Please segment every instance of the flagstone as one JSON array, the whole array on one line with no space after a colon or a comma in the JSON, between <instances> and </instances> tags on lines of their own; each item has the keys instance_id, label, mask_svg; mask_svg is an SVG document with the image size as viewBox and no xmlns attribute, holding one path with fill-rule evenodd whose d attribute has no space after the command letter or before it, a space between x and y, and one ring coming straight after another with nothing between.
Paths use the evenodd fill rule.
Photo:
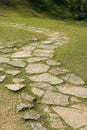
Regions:
<instances>
[{"instance_id":1,"label":"flagstone","mask_svg":"<svg viewBox=\"0 0 87 130\"><path fill-rule=\"evenodd\" d=\"M31 125L33 129L34 130L48 130L44 127L39 123L31 123Z\"/></svg>"},{"instance_id":2,"label":"flagstone","mask_svg":"<svg viewBox=\"0 0 87 130\"><path fill-rule=\"evenodd\" d=\"M22 84L7 84L6 87L10 90L15 91L15 92L20 90L26 86Z\"/></svg>"},{"instance_id":3,"label":"flagstone","mask_svg":"<svg viewBox=\"0 0 87 130\"><path fill-rule=\"evenodd\" d=\"M23 46L21 49L21 50L26 51L33 51L35 48L35 46L29 45L25 45L27 46Z\"/></svg>"},{"instance_id":4,"label":"flagstone","mask_svg":"<svg viewBox=\"0 0 87 130\"><path fill-rule=\"evenodd\" d=\"M26 63L20 60L13 60L6 63L15 67L23 67L21 68L25 67Z\"/></svg>"},{"instance_id":5,"label":"flagstone","mask_svg":"<svg viewBox=\"0 0 87 130\"><path fill-rule=\"evenodd\" d=\"M25 81L25 79L19 78L14 78L13 81L15 83L20 83L24 81Z\"/></svg>"},{"instance_id":6,"label":"flagstone","mask_svg":"<svg viewBox=\"0 0 87 130\"><path fill-rule=\"evenodd\" d=\"M20 71L18 70L7 70L6 73L9 74L13 75L14 76L20 73Z\"/></svg>"},{"instance_id":7,"label":"flagstone","mask_svg":"<svg viewBox=\"0 0 87 130\"><path fill-rule=\"evenodd\" d=\"M46 57L32 57L34 58L30 58L26 61L30 63L31 63L43 61L47 59Z\"/></svg>"},{"instance_id":8,"label":"flagstone","mask_svg":"<svg viewBox=\"0 0 87 130\"><path fill-rule=\"evenodd\" d=\"M28 112L23 116L21 117L25 120L37 120L41 117L40 114L39 114L36 112Z\"/></svg>"},{"instance_id":9,"label":"flagstone","mask_svg":"<svg viewBox=\"0 0 87 130\"><path fill-rule=\"evenodd\" d=\"M32 102L36 100L36 98L28 94L24 93L22 93L21 97L26 100L30 102Z\"/></svg>"},{"instance_id":10,"label":"flagstone","mask_svg":"<svg viewBox=\"0 0 87 130\"><path fill-rule=\"evenodd\" d=\"M9 62L9 59L4 57L0 57L0 63L5 63Z\"/></svg>"},{"instance_id":11,"label":"flagstone","mask_svg":"<svg viewBox=\"0 0 87 130\"><path fill-rule=\"evenodd\" d=\"M58 64L58 66L62 64L59 62L57 62L53 60L47 60L46 63L51 66L57 66Z\"/></svg>"},{"instance_id":12,"label":"flagstone","mask_svg":"<svg viewBox=\"0 0 87 130\"><path fill-rule=\"evenodd\" d=\"M15 58L20 58L31 57L31 52L29 51L20 51L13 53L12 57Z\"/></svg>"},{"instance_id":13,"label":"flagstone","mask_svg":"<svg viewBox=\"0 0 87 130\"><path fill-rule=\"evenodd\" d=\"M39 44L38 48L47 49L55 50L54 49L58 47L55 45L42 45L44 44L40 45Z\"/></svg>"},{"instance_id":14,"label":"flagstone","mask_svg":"<svg viewBox=\"0 0 87 130\"><path fill-rule=\"evenodd\" d=\"M87 113L87 103L83 102L82 103L71 105L72 108L74 108L78 109L82 111L86 111Z\"/></svg>"},{"instance_id":15,"label":"flagstone","mask_svg":"<svg viewBox=\"0 0 87 130\"><path fill-rule=\"evenodd\" d=\"M5 80L6 76L0 76L0 82L3 82Z\"/></svg>"},{"instance_id":16,"label":"flagstone","mask_svg":"<svg viewBox=\"0 0 87 130\"><path fill-rule=\"evenodd\" d=\"M44 93L44 91L38 88L33 87L31 90L32 92L33 93L38 96L41 97Z\"/></svg>"}]
</instances>

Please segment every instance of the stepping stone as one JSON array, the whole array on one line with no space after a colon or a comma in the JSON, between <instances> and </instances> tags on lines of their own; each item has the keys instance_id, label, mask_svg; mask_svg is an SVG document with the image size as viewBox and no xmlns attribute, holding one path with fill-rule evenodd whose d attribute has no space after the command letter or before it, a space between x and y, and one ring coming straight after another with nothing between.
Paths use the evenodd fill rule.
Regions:
<instances>
[{"instance_id":1,"label":"stepping stone","mask_svg":"<svg viewBox=\"0 0 87 130\"><path fill-rule=\"evenodd\" d=\"M9 59L4 57L0 57L0 63L5 63L9 62Z\"/></svg>"},{"instance_id":2,"label":"stepping stone","mask_svg":"<svg viewBox=\"0 0 87 130\"><path fill-rule=\"evenodd\" d=\"M26 51L33 51L36 47L29 45L27 46L25 46L21 48L21 50Z\"/></svg>"},{"instance_id":3,"label":"stepping stone","mask_svg":"<svg viewBox=\"0 0 87 130\"><path fill-rule=\"evenodd\" d=\"M47 130L47 129L43 127L40 123L31 123L32 129L35 130Z\"/></svg>"},{"instance_id":4,"label":"stepping stone","mask_svg":"<svg viewBox=\"0 0 87 130\"><path fill-rule=\"evenodd\" d=\"M49 91L54 90L54 87L51 85L47 83L42 83L44 82L40 83L36 83L38 82L34 83L31 83L30 86L33 87L37 87L44 90L51 90Z\"/></svg>"},{"instance_id":5,"label":"stepping stone","mask_svg":"<svg viewBox=\"0 0 87 130\"><path fill-rule=\"evenodd\" d=\"M26 100L30 102L32 102L36 100L36 98L28 94L24 93L22 93L21 97Z\"/></svg>"},{"instance_id":6,"label":"stepping stone","mask_svg":"<svg viewBox=\"0 0 87 130\"><path fill-rule=\"evenodd\" d=\"M25 79L15 78L13 80L14 83L18 83L17 84L22 82L26 80Z\"/></svg>"},{"instance_id":7,"label":"stepping stone","mask_svg":"<svg viewBox=\"0 0 87 130\"><path fill-rule=\"evenodd\" d=\"M63 78L63 79L73 84L78 85L82 85L86 83L79 77L73 74L68 74L64 77Z\"/></svg>"},{"instance_id":8,"label":"stepping stone","mask_svg":"<svg viewBox=\"0 0 87 130\"><path fill-rule=\"evenodd\" d=\"M40 57L38 56L43 57L47 57L52 58L53 56L53 52L55 51L51 50L46 50L38 49L36 50L35 50L33 54L35 56L36 56Z\"/></svg>"},{"instance_id":9,"label":"stepping stone","mask_svg":"<svg viewBox=\"0 0 87 130\"><path fill-rule=\"evenodd\" d=\"M26 61L30 63L31 63L43 61L47 59L46 57L32 57L34 58L30 58Z\"/></svg>"},{"instance_id":10,"label":"stepping stone","mask_svg":"<svg viewBox=\"0 0 87 130\"><path fill-rule=\"evenodd\" d=\"M49 72L55 75L66 74L64 73L69 73L69 70L58 68L52 68Z\"/></svg>"},{"instance_id":11,"label":"stepping stone","mask_svg":"<svg viewBox=\"0 0 87 130\"><path fill-rule=\"evenodd\" d=\"M57 66L58 64L58 66L62 64L59 62L57 62L53 60L47 60L46 63L51 66Z\"/></svg>"},{"instance_id":12,"label":"stepping stone","mask_svg":"<svg viewBox=\"0 0 87 130\"><path fill-rule=\"evenodd\" d=\"M39 45L38 48L47 49L55 50L54 49L58 47L54 45Z\"/></svg>"},{"instance_id":13,"label":"stepping stone","mask_svg":"<svg viewBox=\"0 0 87 130\"><path fill-rule=\"evenodd\" d=\"M82 103L71 105L72 108L78 109L82 111L86 111L87 113L87 103L83 102Z\"/></svg>"},{"instance_id":14,"label":"stepping stone","mask_svg":"<svg viewBox=\"0 0 87 130\"><path fill-rule=\"evenodd\" d=\"M26 64L25 62L18 60L20 61L16 60L12 60L14 61L10 61L6 63L15 67L19 67L24 68Z\"/></svg>"},{"instance_id":15,"label":"stepping stone","mask_svg":"<svg viewBox=\"0 0 87 130\"><path fill-rule=\"evenodd\" d=\"M5 80L6 76L0 76L0 82L3 82Z\"/></svg>"},{"instance_id":16,"label":"stepping stone","mask_svg":"<svg viewBox=\"0 0 87 130\"><path fill-rule=\"evenodd\" d=\"M18 111L22 111L28 109L35 107L33 106L35 105L31 104L19 103L21 104L17 105L17 109Z\"/></svg>"},{"instance_id":17,"label":"stepping stone","mask_svg":"<svg viewBox=\"0 0 87 130\"><path fill-rule=\"evenodd\" d=\"M62 121L58 116L57 114L50 113L49 116L50 114L50 119L52 128L59 129L65 129L65 127Z\"/></svg>"},{"instance_id":18,"label":"stepping stone","mask_svg":"<svg viewBox=\"0 0 87 130\"><path fill-rule=\"evenodd\" d=\"M9 70L5 72L8 74L12 74L11 75L15 76L21 72L18 70Z\"/></svg>"},{"instance_id":19,"label":"stepping stone","mask_svg":"<svg viewBox=\"0 0 87 130\"><path fill-rule=\"evenodd\" d=\"M18 91L25 87L25 85L21 84L7 84L6 86L9 90L17 92Z\"/></svg>"},{"instance_id":20,"label":"stepping stone","mask_svg":"<svg viewBox=\"0 0 87 130\"><path fill-rule=\"evenodd\" d=\"M33 93L38 96L41 97L44 93L44 91L38 88L32 88L31 92L32 90L32 94Z\"/></svg>"},{"instance_id":21,"label":"stepping stone","mask_svg":"<svg viewBox=\"0 0 87 130\"><path fill-rule=\"evenodd\" d=\"M69 104L68 100L69 98L69 96L66 96L66 95L55 92L47 91L44 96L42 100L42 103L56 105L60 105L64 106Z\"/></svg>"},{"instance_id":22,"label":"stepping stone","mask_svg":"<svg viewBox=\"0 0 87 130\"><path fill-rule=\"evenodd\" d=\"M49 40L41 42L41 44L51 44L55 41L51 40Z\"/></svg>"},{"instance_id":23,"label":"stepping stone","mask_svg":"<svg viewBox=\"0 0 87 130\"><path fill-rule=\"evenodd\" d=\"M47 72L49 68L50 67L46 65L41 63L32 63L34 64L29 64L26 68L26 73L31 74L36 74L40 73Z\"/></svg>"},{"instance_id":24,"label":"stepping stone","mask_svg":"<svg viewBox=\"0 0 87 130\"><path fill-rule=\"evenodd\" d=\"M14 58L20 58L31 57L31 52L29 51L20 51L15 53L11 56Z\"/></svg>"},{"instance_id":25,"label":"stepping stone","mask_svg":"<svg viewBox=\"0 0 87 130\"><path fill-rule=\"evenodd\" d=\"M59 91L65 94L68 94L76 96L82 98L87 98L87 88L82 87L78 86L71 85L69 84L64 84L66 85L62 85L57 87Z\"/></svg>"},{"instance_id":26,"label":"stepping stone","mask_svg":"<svg viewBox=\"0 0 87 130\"><path fill-rule=\"evenodd\" d=\"M29 112L25 114L22 118L25 120L36 120L40 119L41 116L39 116L41 115L36 112Z\"/></svg>"},{"instance_id":27,"label":"stepping stone","mask_svg":"<svg viewBox=\"0 0 87 130\"><path fill-rule=\"evenodd\" d=\"M53 108L53 110L61 116L61 119L62 117L64 121L69 125L75 129L79 128L83 126L87 125L87 112L85 112L71 108L57 107L59 106Z\"/></svg>"},{"instance_id":28,"label":"stepping stone","mask_svg":"<svg viewBox=\"0 0 87 130\"><path fill-rule=\"evenodd\" d=\"M47 82L51 84L59 84L63 83L63 80L56 77L48 73L44 73L42 74L37 75L33 76L30 76L29 79L35 82Z\"/></svg>"}]
</instances>

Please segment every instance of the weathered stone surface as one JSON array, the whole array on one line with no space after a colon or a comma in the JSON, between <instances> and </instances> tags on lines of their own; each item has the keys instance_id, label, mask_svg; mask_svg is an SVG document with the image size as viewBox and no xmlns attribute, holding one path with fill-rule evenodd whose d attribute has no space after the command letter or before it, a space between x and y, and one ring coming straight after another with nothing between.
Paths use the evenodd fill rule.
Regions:
<instances>
[{"instance_id":1,"label":"weathered stone surface","mask_svg":"<svg viewBox=\"0 0 87 130\"><path fill-rule=\"evenodd\" d=\"M9 62L9 59L4 57L0 57L0 63L5 63Z\"/></svg>"},{"instance_id":2,"label":"weathered stone surface","mask_svg":"<svg viewBox=\"0 0 87 130\"><path fill-rule=\"evenodd\" d=\"M60 65L62 64L59 62L57 62L53 60L47 60L46 63L51 66L55 66Z\"/></svg>"},{"instance_id":3,"label":"weathered stone surface","mask_svg":"<svg viewBox=\"0 0 87 130\"><path fill-rule=\"evenodd\" d=\"M22 58L27 57L31 57L31 52L29 51L19 51L15 53L11 56L14 58Z\"/></svg>"},{"instance_id":4,"label":"weathered stone surface","mask_svg":"<svg viewBox=\"0 0 87 130\"><path fill-rule=\"evenodd\" d=\"M22 118L25 120L37 120L41 117L40 114L39 114L36 112L29 112L25 114Z\"/></svg>"},{"instance_id":5,"label":"weathered stone surface","mask_svg":"<svg viewBox=\"0 0 87 130\"><path fill-rule=\"evenodd\" d=\"M82 85L86 83L79 77L73 74L68 74L64 77L62 78L65 80L66 80L71 83L77 85Z\"/></svg>"},{"instance_id":6,"label":"weathered stone surface","mask_svg":"<svg viewBox=\"0 0 87 130\"><path fill-rule=\"evenodd\" d=\"M17 105L17 109L18 111L22 111L26 109L29 109L34 107L34 105L32 104L20 103L21 104Z\"/></svg>"},{"instance_id":7,"label":"weathered stone surface","mask_svg":"<svg viewBox=\"0 0 87 130\"><path fill-rule=\"evenodd\" d=\"M20 71L18 70L7 70L6 73L9 74L13 75L14 76L20 73Z\"/></svg>"},{"instance_id":8,"label":"weathered stone surface","mask_svg":"<svg viewBox=\"0 0 87 130\"><path fill-rule=\"evenodd\" d=\"M51 40L49 40L41 42L41 44L51 44L55 41Z\"/></svg>"},{"instance_id":9,"label":"weathered stone surface","mask_svg":"<svg viewBox=\"0 0 87 130\"><path fill-rule=\"evenodd\" d=\"M46 50L39 49L35 50L33 54L34 54L34 56L47 57L52 58L53 56L53 50Z\"/></svg>"},{"instance_id":10,"label":"weathered stone surface","mask_svg":"<svg viewBox=\"0 0 87 130\"><path fill-rule=\"evenodd\" d=\"M36 98L28 94L24 93L22 93L21 97L26 100L30 102L32 102L36 100Z\"/></svg>"},{"instance_id":11,"label":"weathered stone surface","mask_svg":"<svg viewBox=\"0 0 87 130\"><path fill-rule=\"evenodd\" d=\"M32 74L37 73L35 74L45 72L49 69L49 66L46 65L41 63L33 63L35 64L30 64L26 67L26 71L28 74Z\"/></svg>"},{"instance_id":12,"label":"weathered stone surface","mask_svg":"<svg viewBox=\"0 0 87 130\"><path fill-rule=\"evenodd\" d=\"M70 106L73 108L74 108L78 109L82 111L86 111L87 113L87 103L83 102L78 104L72 105Z\"/></svg>"},{"instance_id":13,"label":"weathered stone surface","mask_svg":"<svg viewBox=\"0 0 87 130\"><path fill-rule=\"evenodd\" d=\"M8 64L13 66L16 67L23 67L21 68L25 67L26 63L22 61L18 60L20 61L16 60L12 60L12 61L7 62Z\"/></svg>"},{"instance_id":14,"label":"weathered stone surface","mask_svg":"<svg viewBox=\"0 0 87 130\"><path fill-rule=\"evenodd\" d=\"M58 47L54 45L39 45L38 48L47 49L51 49L52 50Z\"/></svg>"},{"instance_id":15,"label":"weathered stone surface","mask_svg":"<svg viewBox=\"0 0 87 130\"><path fill-rule=\"evenodd\" d=\"M32 81L39 82L47 82L51 84L59 84L63 83L63 80L60 79L48 73L43 73L45 74L40 74L35 76L31 76L29 77Z\"/></svg>"},{"instance_id":16,"label":"weathered stone surface","mask_svg":"<svg viewBox=\"0 0 87 130\"><path fill-rule=\"evenodd\" d=\"M76 97L72 96L71 96L69 100L70 104L81 102L81 100Z\"/></svg>"},{"instance_id":17,"label":"weathered stone surface","mask_svg":"<svg viewBox=\"0 0 87 130\"><path fill-rule=\"evenodd\" d=\"M26 61L30 63L31 63L43 61L47 59L46 57L32 57L34 58L30 58Z\"/></svg>"},{"instance_id":18,"label":"weathered stone surface","mask_svg":"<svg viewBox=\"0 0 87 130\"><path fill-rule=\"evenodd\" d=\"M47 91L44 96L42 102L43 103L47 104L60 105L64 106L69 104L68 99L70 97L59 93L48 91Z\"/></svg>"},{"instance_id":19,"label":"weathered stone surface","mask_svg":"<svg viewBox=\"0 0 87 130\"><path fill-rule=\"evenodd\" d=\"M31 83L30 86L32 87L36 87L40 88L44 90L53 90L55 88L53 86L47 83L42 83L44 82L40 83L34 82L36 83Z\"/></svg>"},{"instance_id":20,"label":"weathered stone surface","mask_svg":"<svg viewBox=\"0 0 87 130\"><path fill-rule=\"evenodd\" d=\"M0 82L4 82L2 81L7 77L5 76L0 76Z\"/></svg>"},{"instance_id":21,"label":"weathered stone surface","mask_svg":"<svg viewBox=\"0 0 87 130\"><path fill-rule=\"evenodd\" d=\"M43 127L40 123L31 123L31 125L33 129L34 130L47 130L47 129Z\"/></svg>"},{"instance_id":22,"label":"weathered stone surface","mask_svg":"<svg viewBox=\"0 0 87 130\"><path fill-rule=\"evenodd\" d=\"M87 89L83 87L71 85L72 84L64 84L66 85L62 85L57 87L59 91L65 94L75 95L75 96L83 98L87 98Z\"/></svg>"},{"instance_id":23,"label":"weathered stone surface","mask_svg":"<svg viewBox=\"0 0 87 130\"><path fill-rule=\"evenodd\" d=\"M20 83L24 81L25 81L25 79L15 78L13 80L14 83Z\"/></svg>"},{"instance_id":24,"label":"weathered stone surface","mask_svg":"<svg viewBox=\"0 0 87 130\"><path fill-rule=\"evenodd\" d=\"M35 47L31 45L29 45L22 47L21 50L26 51L32 51L36 48Z\"/></svg>"},{"instance_id":25,"label":"weathered stone surface","mask_svg":"<svg viewBox=\"0 0 87 130\"><path fill-rule=\"evenodd\" d=\"M40 97L41 96L44 94L44 91L38 88L32 88L31 92L32 90L32 94L33 93L38 96Z\"/></svg>"},{"instance_id":26,"label":"weathered stone surface","mask_svg":"<svg viewBox=\"0 0 87 130\"><path fill-rule=\"evenodd\" d=\"M71 108L57 107L55 107L53 108L55 112L59 114L65 121L65 122L75 129L79 128L87 124L87 112L85 112Z\"/></svg>"},{"instance_id":27,"label":"weathered stone surface","mask_svg":"<svg viewBox=\"0 0 87 130\"><path fill-rule=\"evenodd\" d=\"M68 73L69 71L65 69L57 68L52 68L49 72L55 75L58 75Z\"/></svg>"},{"instance_id":28,"label":"weathered stone surface","mask_svg":"<svg viewBox=\"0 0 87 130\"><path fill-rule=\"evenodd\" d=\"M51 113L49 114L50 116L51 125L53 128L64 129L65 127L62 121L58 116L59 115Z\"/></svg>"},{"instance_id":29,"label":"weathered stone surface","mask_svg":"<svg viewBox=\"0 0 87 130\"><path fill-rule=\"evenodd\" d=\"M7 84L6 87L10 90L14 91L18 91L25 87L25 85L21 84Z\"/></svg>"}]
</instances>

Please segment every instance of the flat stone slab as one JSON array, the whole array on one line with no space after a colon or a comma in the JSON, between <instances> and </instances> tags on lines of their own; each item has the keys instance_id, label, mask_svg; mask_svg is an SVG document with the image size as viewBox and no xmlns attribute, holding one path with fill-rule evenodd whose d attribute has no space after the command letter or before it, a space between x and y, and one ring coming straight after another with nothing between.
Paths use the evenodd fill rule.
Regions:
<instances>
[{"instance_id":1,"label":"flat stone slab","mask_svg":"<svg viewBox=\"0 0 87 130\"><path fill-rule=\"evenodd\" d=\"M31 123L31 125L33 129L34 130L47 130L47 129L43 127L40 123Z\"/></svg>"},{"instance_id":2,"label":"flat stone slab","mask_svg":"<svg viewBox=\"0 0 87 130\"><path fill-rule=\"evenodd\" d=\"M86 111L87 113L87 103L84 102L82 103L71 105L72 108L78 109L82 111Z\"/></svg>"},{"instance_id":3,"label":"flat stone slab","mask_svg":"<svg viewBox=\"0 0 87 130\"><path fill-rule=\"evenodd\" d=\"M53 110L61 116L61 118L63 118L67 124L74 128L75 129L79 128L86 125L87 123L87 112L85 112L71 108L58 107L54 107Z\"/></svg>"},{"instance_id":4,"label":"flat stone slab","mask_svg":"<svg viewBox=\"0 0 87 130\"><path fill-rule=\"evenodd\" d=\"M68 74L64 77L63 78L63 79L73 84L78 85L82 85L86 83L79 77L73 74Z\"/></svg>"},{"instance_id":5,"label":"flat stone slab","mask_svg":"<svg viewBox=\"0 0 87 130\"><path fill-rule=\"evenodd\" d=\"M53 60L47 60L46 63L51 66L58 66L62 64L59 62L57 62Z\"/></svg>"},{"instance_id":6,"label":"flat stone slab","mask_svg":"<svg viewBox=\"0 0 87 130\"><path fill-rule=\"evenodd\" d=\"M52 68L49 72L55 75L66 74L64 73L69 73L69 70L58 68Z\"/></svg>"},{"instance_id":7,"label":"flat stone slab","mask_svg":"<svg viewBox=\"0 0 87 130\"><path fill-rule=\"evenodd\" d=\"M24 93L22 93L21 97L26 100L30 102L32 102L36 100L36 98L28 94Z\"/></svg>"},{"instance_id":8,"label":"flat stone slab","mask_svg":"<svg viewBox=\"0 0 87 130\"><path fill-rule=\"evenodd\" d=\"M32 63L34 64L29 64L26 68L26 73L31 74L36 74L40 73L47 72L49 68L49 66L41 63Z\"/></svg>"},{"instance_id":9,"label":"flat stone slab","mask_svg":"<svg viewBox=\"0 0 87 130\"><path fill-rule=\"evenodd\" d=\"M39 114L36 112L29 112L25 114L22 118L25 120L37 120L41 117L40 114Z\"/></svg>"},{"instance_id":10,"label":"flat stone slab","mask_svg":"<svg viewBox=\"0 0 87 130\"><path fill-rule=\"evenodd\" d=\"M33 76L30 76L29 79L36 82L47 82L51 84L59 84L63 83L63 80L56 77L48 73L44 73L42 74L37 75Z\"/></svg>"},{"instance_id":11,"label":"flat stone slab","mask_svg":"<svg viewBox=\"0 0 87 130\"><path fill-rule=\"evenodd\" d=\"M22 84L7 84L6 86L9 90L14 91L15 91L15 92L20 90L26 86Z\"/></svg>"},{"instance_id":12,"label":"flat stone slab","mask_svg":"<svg viewBox=\"0 0 87 130\"><path fill-rule=\"evenodd\" d=\"M50 115L51 126L54 128L59 129L64 129L65 127L62 121L58 116L57 114L52 113L48 114Z\"/></svg>"},{"instance_id":13,"label":"flat stone slab","mask_svg":"<svg viewBox=\"0 0 87 130\"><path fill-rule=\"evenodd\" d=\"M21 104L17 105L17 110L20 111L21 111L32 108L35 106L32 104L20 103Z\"/></svg>"},{"instance_id":14,"label":"flat stone slab","mask_svg":"<svg viewBox=\"0 0 87 130\"><path fill-rule=\"evenodd\" d=\"M13 60L6 63L15 67L19 67L24 68L26 64L25 62L18 60L20 61L16 60Z\"/></svg>"},{"instance_id":15,"label":"flat stone slab","mask_svg":"<svg viewBox=\"0 0 87 130\"><path fill-rule=\"evenodd\" d=\"M20 58L31 57L31 52L29 51L20 51L15 53L11 56L14 58Z\"/></svg>"},{"instance_id":16,"label":"flat stone slab","mask_svg":"<svg viewBox=\"0 0 87 130\"><path fill-rule=\"evenodd\" d=\"M9 62L9 59L4 57L0 57L0 63L5 63Z\"/></svg>"},{"instance_id":17,"label":"flat stone slab","mask_svg":"<svg viewBox=\"0 0 87 130\"><path fill-rule=\"evenodd\" d=\"M26 80L24 79L18 78L14 78L13 81L14 83L18 83L17 84L22 82Z\"/></svg>"},{"instance_id":18,"label":"flat stone slab","mask_svg":"<svg viewBox=\"0 0 87 130\"><path fill-rule=\"evenodd\" d=\"M58 47L54 45L39 45L38 48L47 49L55 50L54 49Z\"/></svg>"},{"instance_id":19,"label":"flat stone slab","mask_svg":"<svg viewBox=\"0 0 87 130\"><path fill-rule=\"evenodd\" d=\"M18 70L7 70L6 72L7 74L11 74L11 75L15 76L21 72Z\"/></svg>"},{"instance_id":20,"label":"flat stone slab","mask_svg":"<svg viewBox=\"0 0 87 130\"><path fill-rule=\"evenodd\" d=\"M51 85L47 83L45 83L41 82L43 83L39 82L41 83L34 82L36 83L31 83L30 85L31 87L35 87L45 90L54 90L55 88Z\"/></svg>"},{"instance_id":21,"label":"flat stone slab","mask_svg":"<svg viewBox=\"0 0 87 130\"><path fill-rule=\"evenodd\" d=\"M35 47L31 45L26 45L28 46L23 46L21 49L21 50L26 51L32 51L37 47Z\"/></svg>"},{"instance_id":22,"label":"flat stone slab","mask_svg":"<svg viewBox=\"0 0 87 130\"><path fill-rule=\"evenodd\" d=\"M47 59L46 57L32 57L34 58L30 58L26 61L30 63L31 63L43 61Z\"/></svg>"},{"instance_id":23,"label":"flat stone slab","mask_svg":"<svg viewBox=\"0 0 87 130\"><path fill-rule=\"evenodd\" d=\"M68 94L76 96L82 98L87 98L87 89L83 87L71 85L69 84L64 84L66 85L62 85L57 87L59 91L65 94Z\"/></svg>"},{"instance_id":24,"label":"flat stone slab","mask_svg":"<svg viewBox=\"0 0 87 130\"><path fill-rule=\"evenodd\" d=\"M42 103L49 104L57 105L61 105L64 106L69 104L68 100L69 98L70 97L59 93L48 91L47 91L44 96L42 100Z\"/></svg>"},{"instance_id":25,"label":"flat stone slab","mask_svg":"<svg viewBox=\"0 0 87 130\"><path fill-rule=\"evenodd\" d=\"M51 50L46 50L39 49L35 50L33 54L34 56L43 57L47 57L52 58L53 56L53 52L55 51Z\"/></svg>"},{"instance_id":26,"label":"flat stone slab","mask_svg":"<svg viewBox=\"0 0 87 130\"><path fill-rule=\"evenodd\" d=\"M38 88L34 88L36 87L32 88L31 92L32 90L32 94L33 93L38 96L41 97L44 93L44 91Z\"/></svg>"},{"instance_id":27,"label":"flat stone slab","mask_svg":"<svg viewBox=\"0 0 87 130\"><path fill-rule=\"evenodd\" d=\"M5 80L6 76L0 76L0 82L3 82Z\"/></svg>"}]
</instances>

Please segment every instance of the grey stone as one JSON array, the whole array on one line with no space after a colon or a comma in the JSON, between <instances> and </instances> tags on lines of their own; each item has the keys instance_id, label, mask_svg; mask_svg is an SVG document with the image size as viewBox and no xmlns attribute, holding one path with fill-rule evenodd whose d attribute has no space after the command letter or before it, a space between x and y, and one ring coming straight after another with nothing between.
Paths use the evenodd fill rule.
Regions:
<instances>
[{"instance_id":1,"label":"grey stone","mask_svg":"<svg viewBox=\"0 0 87 130\"><path fill-rule=\"evenodd\" d=\"M30 109L34 107L34 105L32 104L20 103L21 104L17 105L17 109L18 111L22 111L28 109Z\"/></svg>"},{"instance_id":2,"label":"grey stone","mask_svg":"<svg viewBox=\"0 0 87 130\"><path fill-rule=\"evenodd\" d=\"M24 93L22 93L21 97L26 100L30 102L32 102L36 100L36 98L28 94Z\"/></svg>"},{"instance_id":3,"label":"grey stone","mask_svg":"<svg viewBox=\"0 0 87 130\"><path fill-rule=\"evenodd\" d=\"M25 120L37 120L41 117L40 114L39 114L36 112L29 112L25 114L22 118Z\"/></svg>"},{"instance_id":4,"label":"grey stone","mask_svg":"<svg viewBox=\"0 0 87 130\"><path fill-rule=\"evenodd\" d=\"M63 80L56 77L48 73L44 73L42 74L37 75L33 76L30 76L29 79L36 82L47 82L51 84L59 84L63 83Z\"/></svg>"},{"instance_id":5,"label":"grey stone","mask_svg":"<svg viewBox=\"0 0 87 130\"><path fill-rule=\"evenodd\" d=\"M59 62L57 62L53 60L47 60L46 63L51 66L58 66L62 64Z\"/></svg>"},{"instance_id":6,"label":"grey stone","mask_svg":"<svg viewBox=\"0 0 87 130\"><path fill-rule=\"evenodd\" d=\"M43 61L47 59L46 57L32 57L34 58L30 58L26 61L30 63L31 63Z\"/></svg>"},{"instance_id":7,"label":"grey stone","mask_svg":"<svg viewBox=\"0 0 87 130\"><path fill-rule=\"evenodd\" d=\"M64 106L69 104L68 100L69 98L70 97L59 93L48 91L47 91L44 96L42 100L42 103L49 104L57 105L61 105Z\"/></svg>"},{"instance_id":8,"label":"grey stone","mask_svg":"<svg viewBox=\"0 0 87 130\"><path fill-rule=\"evenodd\" d=\"M7 84L6 86L9 90L14 91L15 91L15 92L20 90L26 86L22 84Z\"/></svg>"},{"instance_id":9,"label":"grey stone","mask_svg":"<svg viewBox=\"0 0 87 130\"><path fill-rule=\"evenodd\" d=\"M62 85L57 87L59 91L65 94L75 95L75 96L83 98L87 98L87 89L83 87L71 85L72 84L64 84L66 85Z\"/></svg>"},{"instance_id":10,"label":"grey stone","mask_svg":"<svg viewBox=\"0 0 87 130\"><path fill-rule=\"evenodd\" d=\"M13 60L6 63L15 67L21 67L21 68L25 67L26 63L22 61L18 60L20 61L16 60Z\"/></svg>"},{"instance_id":11,"label":"grey stone","mask_svg":"<svg viewBox=\"0 0 87 130\"><path fill-rule=\"evenodd\" d=\"M18 70L7 70L6 73L9 74L13 75L14 76L20 73L20 71Z\"/></svg>"},{"instance_id":12,"label":"grey stone","mask_svg":"<svg viewBox=\"0 0 87 130\"><path fill-rule=\"evenodd\" d=\"M5 63L9 62L9 59L4 57L0 57L0 63Z\"/></svg>"},{"instance_id":13,"label":"grey stone","mask_svg":"<svg viewBox=\"0 0 87 130\"><path fill-rule=\"evenodd\" d=\"M50 115L51 126L54 128L60 129L64 129L65 127L62 121L58 116L57 114L52 113L48 114Z\"/></svg>"},{"instance_id":14,"label":"grey stone","mask_svg":"<svg viewBox=\"0 0 87 130\"><path fill-rule=\"evenodd\" d=\"M50 67L46 65L41 63L32 63L34 64L29 64L26 68L26 72L29 74L34 74L34 73L38 74L39 73L46 72L49 68Z\"/></svg>"},{"instance_id":15,"label":"grey stone","mask_svg":"<svg viewBox=\"0 0 87 130\"><path fill-rule=\"evenodd\" d=\"M64 73L69 73L69 70L58 68L52 68L49 72L55 75L66 74Z\"/></svg>"},{"instance_id":16,"label":"grey stone","mask_svg":"<svg viewBox=\"0 0 87 130\"><path fill-rule=\"evenodd\" d=\"M0 82L3 82L5 80L6 76L0 76Z\"/></svg>"},{"instance_id":17,"label":"grey stone","mask_svg":"<svg viewBox=\"0 0 87 130\"><path fill-rule=\"evenodd\" d=\"M20 58L31 57L31 52L29 51L18 51L20 52L16 52L11 56L14 58Z\"/></svg>"},{"instance_id":18,"label":"grey stone","mask_svg":"<svg viewBox=\"0 0 87 130\"><path fill-rule=\"evenodd\" d=\"M38 96L41 97L44 93L44 91L38 88L34 88L36 87L32 88L31 92L32 90L32 94L33 93Z\"/></svg>"},{"instance_id":19,"label":"grey stone","mask_svg":"<svg viewBox=\"0 0 87 130\"><path fill-rule=\"evenodd\" d=\"M86 125L87 123L87 112L85 112L75 109L71 108L57 107L59 106L55 107L52 109L62 117L60 118L63 118L67 124L74 128L75 129L79 128Z\"/></svg>"},{"instance_id":20,"label":"grey stone","mask_svg":"<svg viewBox=\"0 0 87 130\"><path fill-rule=\"evenodd\" d=\"M31 123L31 125L33 129L34 130L47 130L47 129L43 127L40 123Z\"/></svg>"},{"instance_id":21,"label":"grey stone","mask_svg":"<svg viewBox=\"0 0 87 130\"><path fill-rule=\"evenodd\" d=\"M78 85L82 85L86 83L79 77L73 74L68 74L64 77L63 78L63 79L73 84Z\"/></svg>"}]
</instances>

